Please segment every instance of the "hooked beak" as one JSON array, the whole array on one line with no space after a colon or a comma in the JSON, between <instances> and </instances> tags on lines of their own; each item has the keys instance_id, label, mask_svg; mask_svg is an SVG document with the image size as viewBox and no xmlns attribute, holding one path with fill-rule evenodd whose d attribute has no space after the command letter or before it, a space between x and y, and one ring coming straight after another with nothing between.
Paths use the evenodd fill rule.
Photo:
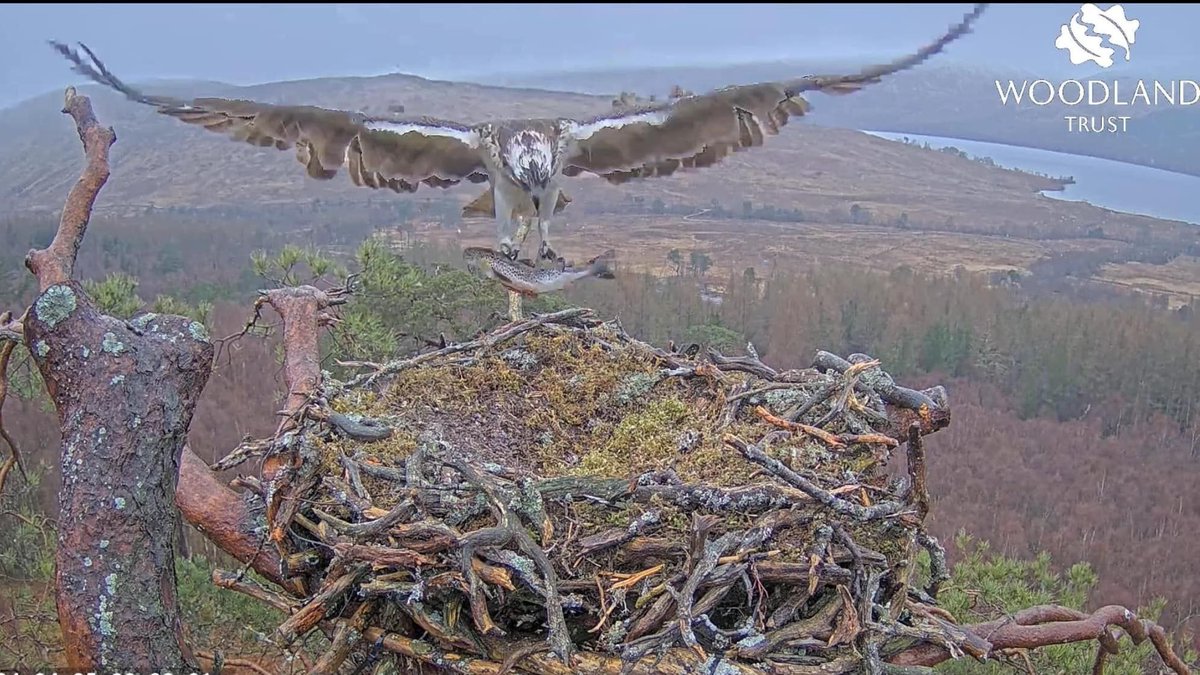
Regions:
<instances>
[{"instance_id":1,"label":"hooked beak","mask_svg":"<svg viewBox=\"0 0 1200 675\"><path fill-rule=\"evenodd\" d=\"M540 204L541 200L539 196L531 196L532 203L535 210L540 210Z\"/></svg>"}]
</instances>

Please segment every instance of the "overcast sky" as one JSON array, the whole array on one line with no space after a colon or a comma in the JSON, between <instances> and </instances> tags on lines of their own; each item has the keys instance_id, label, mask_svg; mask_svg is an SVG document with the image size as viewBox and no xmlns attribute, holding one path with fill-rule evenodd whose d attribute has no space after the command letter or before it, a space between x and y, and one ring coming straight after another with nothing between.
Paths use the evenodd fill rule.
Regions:
<instances>
[{"instance_id":1,"label":"overcast sky","mask_svg":"<svg viewBox=\"0 0 1200 675\"><path fill-rule=\"evenodd\" d=\"M0 107L83 81L45 41L85 42L126 82L157 78L197 78L243 84L314 77L405 72L438 79L477 78L487 73L666 64L687 65L788 58L886 59L907 52L938 35L972 6L967 2L946 5L642 4L478 5L188 4L0 5ZM951 45L939 59L1019 69L1056 76L1071 72L1065 53L1053 47L1060 26L1079 10L1079 4L993 4L979 20L974 33ZM1200 48L1193 39L1200 7L1126 3L1127 17L1141 21L1129 64L1120 60L1110 71L1115 77L1133 66L1151 76L1200 78Z\"/></svg>"}]
</instances>

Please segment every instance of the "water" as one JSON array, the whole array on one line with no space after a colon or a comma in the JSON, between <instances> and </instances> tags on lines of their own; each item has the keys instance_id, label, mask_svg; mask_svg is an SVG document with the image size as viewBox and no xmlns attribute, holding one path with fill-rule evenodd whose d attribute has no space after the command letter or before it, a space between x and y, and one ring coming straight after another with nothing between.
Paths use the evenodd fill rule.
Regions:
<instances>
[{"instance_id":1,"label":"water","mask_svg":"<svg viewBox=\"0 0 1200 675\"><path fill-rule=\"evenodd\" d=\"M891 140L898 140L905 137L919 143L927 142L934 148L953 146L973 156L990 157L999 166L1045 174L1052 177L1073 176L1076 182L1063 190L1043 192L1044 196L1072 201L1081 201L1116 211L1200 224L1200 177L1123 162L1080 155L994 143L924 135L863 130L870 134Z\"/></svg>"}]
</instances>

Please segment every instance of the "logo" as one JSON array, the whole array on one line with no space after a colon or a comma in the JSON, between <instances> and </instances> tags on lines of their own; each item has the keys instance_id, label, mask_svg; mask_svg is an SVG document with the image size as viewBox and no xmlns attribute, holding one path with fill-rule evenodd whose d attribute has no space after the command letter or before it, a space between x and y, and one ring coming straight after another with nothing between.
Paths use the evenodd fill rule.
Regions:
<instances>
[{"instance_id":1,"label":"logo","mask_svg":"<svg viewBox=\"0 0 1200 675\"><path fill-rule=\"evenodd\" d=\"M1112 76L1104 79L1068 79L1056 81L1046 78L994 81L1000 105L1045 107L1063 113L1066 133L1103 134L1125 133L1145 111L1168 106L1190 107L1200 105L1200 82L1190 79L1152 80ZM1073 65L1094 64L1105 69L1113 67L1118 49L1123 51L1125 63L1131 61L1131 49L1141 22L1127 17L1122 5L1116 4L1103 11L1096 4L1086 3L1060 29L1054 46L1065 51Z\"/></svg>"},{"instance_id":2,"label":"logo","mask_svg":"<svg viewBox=\"0 0 1200 675\"><path fill-rule=\"evenodd\" d=\"M1056 47L1067 51L1071 62L1077 66L1091 61L1103 68L1110 68L1114 63L1113 56L1116 51L1111 45L1124 49L1125 61L1130 61L1130 47L1135 41L1135 35L1141 21L1127 18L1123 7L1119 3L1106 10L1100 10L1096 4L1086 3L1073 15L1068 23L1061 26L1059 35L1054 43Z\"/></svg>"}]
</instances>

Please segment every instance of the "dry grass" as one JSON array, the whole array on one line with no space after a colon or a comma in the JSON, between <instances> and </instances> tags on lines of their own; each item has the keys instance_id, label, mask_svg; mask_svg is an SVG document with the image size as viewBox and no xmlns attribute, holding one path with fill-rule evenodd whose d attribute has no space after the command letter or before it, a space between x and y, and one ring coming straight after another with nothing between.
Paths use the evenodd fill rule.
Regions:
<instances>
[{"instance_id":1,"label":"dry grass","mask_svg":"<svg viewBox=\"0 0 1200 675\"><path fill-rule=\"evenodd\" d=\"M1107 265L1102 269L1098 280L1138 291L1168 295L1168 306L1173 309L1200 296L1200 258L1192 256L1181 256L1166 264L1160 265L1135 262Z\"/></svg>"},{"instance_id":2,"label":"dry grass","mask_svg":"<svg viewBox=\"0 0 1200 675\"><path fill-rule=\"evenodd\" d=\"M685 252L695 249L706 251L715 261L709 281L717 282L752 265L762 271L773 265L863 263L886 272L903 266L922 273L945 274L961 266L966 272L1028 271L1031 264L1049 255L1081 251L1118 250L1126 245L1110 240L1082 239L1035 240L980 234L910 230L861 225L817 223L783 223L749 220L684 219L677 216L602 216L581 224L565 225L554 230L555 245L578 262L611 247L625 269L662 275L674 273L665 256L673 247ZM1133 284L1150 283L1186 293L1187 287L1200 285L1200 269L1177 263L1167 266L1137 265L1137 272L1144 279ZM463 227L462 235L433 228L419 235L424 239L457 246L485 246L493 244L490 225L475 222ZM527 250L537 250L536 233L526 243Z\"/></svg>"}]
</instances>

